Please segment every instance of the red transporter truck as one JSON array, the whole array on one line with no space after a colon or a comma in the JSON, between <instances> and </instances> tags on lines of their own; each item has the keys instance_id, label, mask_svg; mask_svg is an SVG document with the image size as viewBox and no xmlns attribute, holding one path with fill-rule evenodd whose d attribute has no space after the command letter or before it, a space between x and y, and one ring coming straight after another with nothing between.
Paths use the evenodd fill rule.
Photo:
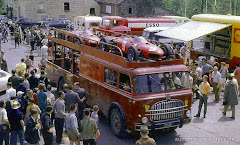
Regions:
<instances>
[{"instance_id":1,"label":"red transporter truck","mask_svg":"<svg viewBox=\"0 0 240 145\"><path fill-rule=\"evenodd\" d=\"M129 27L131 30L130 34L135 35L141 36L144 29L150 27L172 27L176 25L177 24L176 20L169 18L159 17L153 18L155 17L149 18L140 18L128 17L124 18L117 16L104 16L106 17L102 17L103 23L102 21L102 25L98 28L106 30L110 30L114 27L123 25L124 26Z\"/></svg>"},{"instance_id":2,"label":"red transporter truck","mask_svg":"<svg viewBox=\"0 0 240 145\"><path fill-rule=\"evenodd\" d=\"M99 49L82 44L75 44L74 42L78 36L66 31L60 30L55 30L53 37L49 37L47 38L53 42L53 47L51 50L53 55L47 61L47 73L52 82L56 84L59 90L61 90L64 83L72 84L75 82L80 82L81 87L86 90L87 98L87 104L90 106L97 104L100 110L107 118L113 132L117 136L124 136L128 131L140 130L141 125L146 124L148 125L150 130L173 129L180 127L185 123L189 123L191 119L192 92L189 85L189 75L188 68L183 64L183 60L179 59L171 59L163 61L139 61L128 62L123 56L122 52L120 56L111 53L99 50ZM72 43L64 39L67 36L71 37ZM71 64L68 70L65 69L66 63L67 62ZM64 56L67 52L69 54L69 58ZM113 45L110 47L118 47Z\"/></svg>"}]
</instances>

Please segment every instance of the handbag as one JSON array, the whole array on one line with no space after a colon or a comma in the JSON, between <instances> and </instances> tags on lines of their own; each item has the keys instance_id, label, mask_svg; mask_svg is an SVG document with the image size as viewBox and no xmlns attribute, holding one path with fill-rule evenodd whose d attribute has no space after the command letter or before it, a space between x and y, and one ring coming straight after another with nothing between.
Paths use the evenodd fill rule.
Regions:
<instances>
[{"instance_id":1,"label":"handbag","mask_svg":"<svg viewBox=\"0 0 240 145\"><path fill-rule=\"evenodd\" d=\"M4 133L7 132L8 128L9 127L5 124L1 124L3 125L0 125L0 133ZM2 113L2 123L3 121L3 111Z\"/></svg>"},{"instance_id":2,"label":"handbag","mask_svg":"<svg viewBox=\"0 0 240 145\"><path fill-rule=\"evenodd\" d=\"M228 105L227 101L223 101L223 105Z\"/></svg>"}]
</instances>

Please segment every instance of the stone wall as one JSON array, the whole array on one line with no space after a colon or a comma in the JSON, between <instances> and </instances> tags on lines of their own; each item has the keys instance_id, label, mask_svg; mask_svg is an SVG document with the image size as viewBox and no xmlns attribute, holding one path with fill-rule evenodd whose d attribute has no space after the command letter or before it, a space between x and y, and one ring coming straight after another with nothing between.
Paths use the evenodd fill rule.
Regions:
<instances>
[{"instance_id":1,"label":"stone wall","mask_svg":"<svg viewBox=\"0 0 240 145\"><path fill-rule=\"evenodd\" d=\"M70 20L73 20L74 16L79 16L86 15L90 13L90 8L95 8L95 12L98 17L100 14L100 5L94 0L18 0L18 2L15 2L14 10L15 14L15 16L20 17L28 17L32 19L34 21L40 21L42 17L46 17L56 18L60 16L64 16ZM70 11L64 11L64 2L69 2ZM42 10L44 11L39 11L39 4L43 4L44 9ZM18 7L20 7L20 14L19 16L19 12Z\"/></svg>"}]
</instances>

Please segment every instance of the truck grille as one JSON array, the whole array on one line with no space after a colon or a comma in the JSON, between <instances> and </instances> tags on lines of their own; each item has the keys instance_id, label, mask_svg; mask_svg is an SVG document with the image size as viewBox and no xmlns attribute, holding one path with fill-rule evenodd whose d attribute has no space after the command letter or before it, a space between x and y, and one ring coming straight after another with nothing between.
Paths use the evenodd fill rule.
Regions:
<instances>
[{"instance_id":1,"label":"truck grille","mask_svg":"<svg viewBox=\"0 0 240 145\"><path fill-rule=\"evenodd\" d=\"M146 112L150 113L145 115L150 115L150 119L153 121L165 120L170 119L181 117L182 117L185 109L184 108L188 106L184 106L184 105L183 101L179 100L166 100L159 102L155 104L151 107L151 110L147 110Z\"/></svg>"}]
</instances>

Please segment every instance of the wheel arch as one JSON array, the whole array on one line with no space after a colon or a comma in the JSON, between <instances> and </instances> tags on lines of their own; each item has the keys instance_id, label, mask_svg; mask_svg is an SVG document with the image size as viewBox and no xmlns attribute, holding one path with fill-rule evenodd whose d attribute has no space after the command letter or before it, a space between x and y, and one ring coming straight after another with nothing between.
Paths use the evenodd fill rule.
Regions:
<instances>
[{"instance_id":1,"label":"wheel arch","mask_svg":"<svg viewBox=\"0 0 240 145\"><path fill-rule=\"evenodd\" d=\"M111 112L114 108L118 109L120 113L123 118L124 126L126 126L126 119L124 111L119 103L115 102L112 102L110 106L109 107L107 114L107 118L108 122L110 122L110 118Z\"/></svg>"}]
</instances>

